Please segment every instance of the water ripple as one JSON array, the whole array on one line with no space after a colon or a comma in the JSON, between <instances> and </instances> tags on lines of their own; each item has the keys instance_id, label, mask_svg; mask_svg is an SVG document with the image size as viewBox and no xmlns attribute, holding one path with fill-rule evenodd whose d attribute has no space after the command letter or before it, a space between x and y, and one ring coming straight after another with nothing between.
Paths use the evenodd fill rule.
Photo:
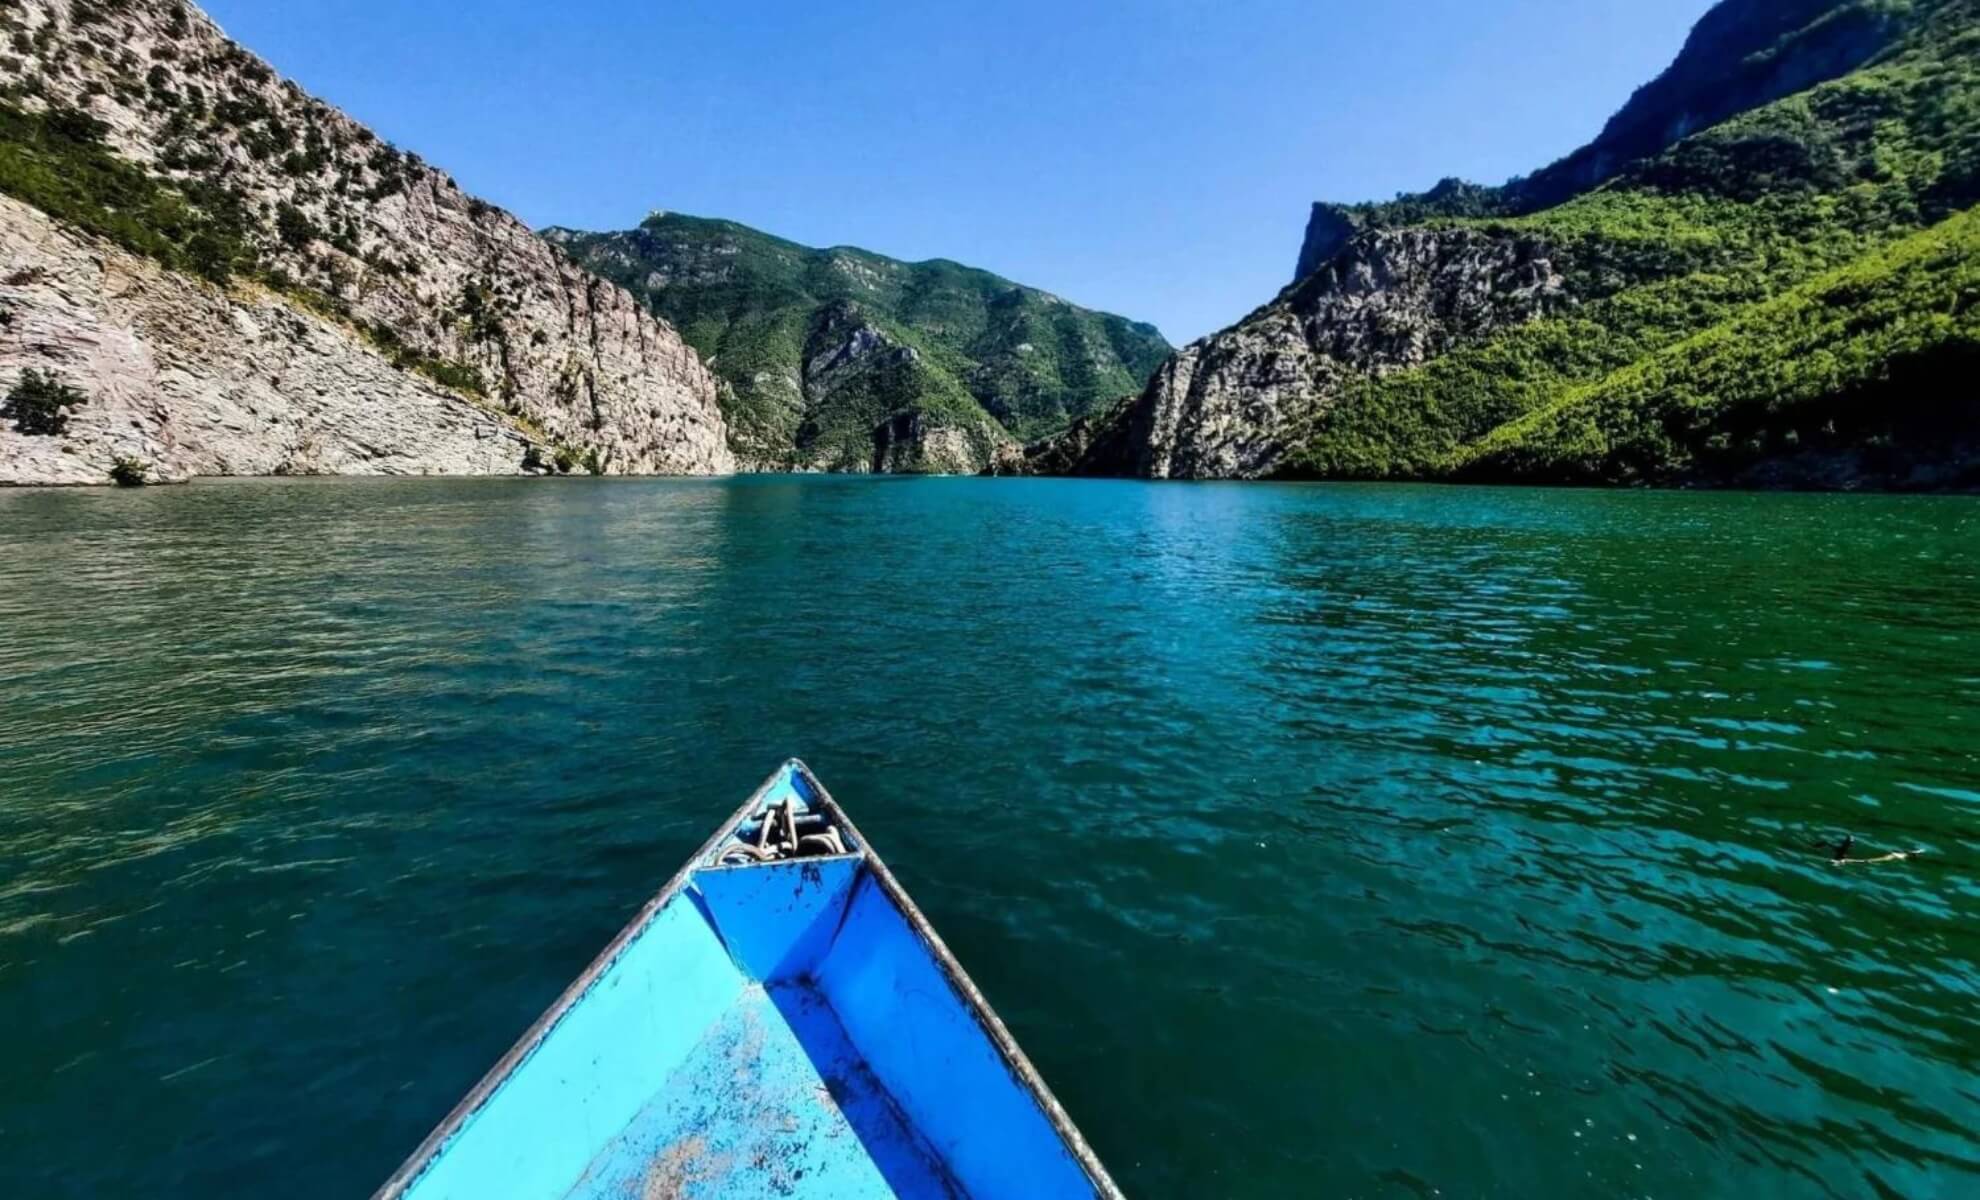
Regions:
<instances>
[{"instance_id":1,"label":"water ripple","mask_svg":"<svg viewBox=\"0 0 1980 1200\"><path fill-rule=\"evenodd\" d=\"M1501 1195L1966 1196L1980 1191L1980 889L1972 870L1980 795L1980 517L1969 501L1340 487L1177 487L1061 482L752 479L729 482L244 482L132 493L0 495L0 1023L17 1034L0 1070L0 1191L22 1195L363 1194L381 1178L755 781L788 753L811 758L967 963L1132 1195ZM1850 830L1865 849L1928 847L1929 856L1891 868L1831 868L1817 850Z\"/></svg>"}]
</instances>

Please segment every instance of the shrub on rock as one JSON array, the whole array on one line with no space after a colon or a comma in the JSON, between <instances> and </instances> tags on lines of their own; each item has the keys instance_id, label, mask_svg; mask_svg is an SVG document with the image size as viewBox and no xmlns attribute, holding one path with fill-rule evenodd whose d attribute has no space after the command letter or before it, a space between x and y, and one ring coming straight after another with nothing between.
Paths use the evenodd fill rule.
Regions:
<instances>
[{"instance_id":1,"label":"shrub on rock","mask_svg":"<svg viewBox=\"0 0 1980 1200\"><path fill-rule=\"evenodd\" d=\"M37 436L57 436L65 432L70 414L87 401L86 394L50 374L31 369L25 372L0 406L0 418L12 418L19 433Z\"/></svg>"},{"instance_id":2,"label":"shrub on rock","mask_svg":"<svg viewBox=\"0 0 1980 1200\"><path fill-rule=\"evenodd\" d=\"M114 458L110 474L111 481L118 487L143 487L148 481L149 464L140 459L130 456L119 455Z\"/></svg>"}]
</instances>

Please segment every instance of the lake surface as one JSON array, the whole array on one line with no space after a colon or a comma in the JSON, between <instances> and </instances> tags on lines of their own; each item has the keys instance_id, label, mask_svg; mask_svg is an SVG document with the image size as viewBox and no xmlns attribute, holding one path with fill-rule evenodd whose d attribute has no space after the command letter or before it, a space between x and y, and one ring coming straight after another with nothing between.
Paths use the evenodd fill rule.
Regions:
<instances>
[{"instance_id":1,"label":"lake surface","mask_svg":"<svg viewBox=\"0 0 1980 1200\"><path fill-rule=\"evenodd\" d=\"M0 494L0 1195L339 1198L367 1195L759 780L787 755L805 756L896 869L1131 1196L1974 1197L1980 1179L1980 501L1958 499L1033 481L758 479L727 481L249 481L130 492ZM1848 831L1862 854L1925 846L1916 862L1836 869L1810 848Z\"/></svg>"}]
</instances>

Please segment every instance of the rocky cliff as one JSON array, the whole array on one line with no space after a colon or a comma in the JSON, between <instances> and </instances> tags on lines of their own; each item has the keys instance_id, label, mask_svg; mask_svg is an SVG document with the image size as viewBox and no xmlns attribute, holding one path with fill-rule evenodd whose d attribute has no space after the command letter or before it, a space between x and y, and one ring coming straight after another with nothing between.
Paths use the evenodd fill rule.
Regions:
<instances>
[{"instance_id":1,"label":"rocky cliff","mask_svg":"<svg viewBox=\"0 0 1980 1200\"><path fill-rule=\"evenodd\" d=\"M1153 478L1250 478L1272 473L1284 455L1328 410L1353 372L1382 372L1423 363L1461 341L1569 306L1559 249L1539 239L1519 235L1500 237L1473 230L1383 230L1358 237L1329 264L1227 333L1190 345L1161 366L1136 404L1122 410L1127 427L1110 449L1089 450L1086 465ZM1126 461L1094 462L1095 453L1128 453Z\"/></svg>"},{"instance_id":2,"label":"rocky cliff","mask_svg":"<svg viewBox=\"0 0 1980 1200\"><path fill-rule=\"evenodd\" d=\"M31 369L59 376L87 393L63 436L30 436L0 424L0 482L86 482L107 478L106 449L124 445L146 457L157 474L416 471L513 472L540 461L616 473L712 473L734 468L712 376L678 335L626 292L586 272L509 215L462 192L450 178L306 94L227 38L201 11L175 0L15 0L0 9L0 190L18 200L0 209L7 260L0 264L0 395Z\"/></svg>"},{"instance_id":3,"label":"rocky cliff","mask_svg":"<svg viewBox=\"0 0 1980 1200\"><path fill-rule=\"evenodd\" d=\"M1977 234L1961 216L1980 199L1980 141L1966 115L1980 107L1980 14L1973 0L1724 2L1708 14L1669 73L1639 94L1589 149L1529 179L1494 190L1456 182L1381 205L1315 208L1296 284L1233 327L1178 352L1134 401L1027 454L1032 470L1193 478L1478 478L1617 483L1770 480L1837 486L1963 480L1966 468L1925 448L1980 443L1961 423L1971 407L1904 364L1970 362L1979 339L1971 272L1959 268ZM1900 421L1890 403L1896 378L1914 381ZM1561 187L1574 192L1564 202L1535 208ZM1804 470L1781 466L1795 457L1823 465Z\"/></svg>"},{"instance_id":4,"label":"rocky cliff","mask_svg":"<svg viewBox=\"0 0 1980 1200\"><path fill-rule=\"evenodd\" d=\"M62 436L29 436L0 424L0 479L10 483L103 484L118 458L140 461L153 481L177 481L196 475L346 474L495 474L516 472L529 447L515 424L352 343L348 329L262 288L245 286L226 292L59 225L34 208L0 197L0 313L0 362L14 369L39 364L88 398L70 413Z\"/></svg>"},{"instance_id":5,"label":"rocky cliff","mask_svg":"<svg viewBox=\"0 0 1980 1200\"><path fill-rule=\"evenodd\" d=\"M682 331L724 382L724 410L739 457L758 466L835 470L982 470L1015 456L1017 440L1053 432L1138 388L1170 349L1153 327L1077 307L1045 292L946 260L910 263L850 247L813 249L728 221L663 213L624 233L590 233L553 229L544 234L584 265L628 287ZM817 364L885 343L894 354L856 388L819 388ZM924 452L900 441L904 436L930 441Z\"/></svg>"}]
</instances>

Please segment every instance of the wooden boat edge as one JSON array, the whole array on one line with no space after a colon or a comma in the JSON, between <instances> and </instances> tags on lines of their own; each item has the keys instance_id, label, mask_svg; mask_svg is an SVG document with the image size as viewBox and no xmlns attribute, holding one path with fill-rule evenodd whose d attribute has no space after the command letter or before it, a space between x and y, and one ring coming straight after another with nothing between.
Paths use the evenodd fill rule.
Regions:
<instances>
[{"instance_id":1,"label":"wooden boat edge","mask_svg":"<svg viewBox=\"0 0 1980 1200\"><path fill-rule=\"evenodd\" d=\"M373 1194L372 1200L399 1200L438 1160L442 1151L528 1059L690 881L700 867L762 803L788 770L798 775L832 817L851 834L868 869L933 958L1019 1086L1031 1097L1102 1200L1125 1200L1093 1150L977 986L856 825L803 761L792 757L771 773L686 861L682 866L483 1076Z\"/></svg>"}]
</instances>

